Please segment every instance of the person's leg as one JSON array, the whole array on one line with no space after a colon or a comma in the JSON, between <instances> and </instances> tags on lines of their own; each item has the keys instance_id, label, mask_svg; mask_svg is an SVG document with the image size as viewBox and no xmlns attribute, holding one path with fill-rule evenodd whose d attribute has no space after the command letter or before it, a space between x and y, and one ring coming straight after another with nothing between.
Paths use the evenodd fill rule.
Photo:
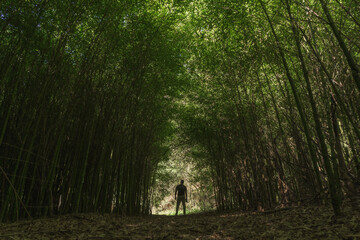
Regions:
<instances>
[{"instance_id":1,"label":"person's leg","mask_svg":"<svg viewBox=\"0 0 360 240\"><path fill-rule=\"evenodd\" d=\"M182 199L183 210L183 214L186 215L186 210L185 199L186 198Z\"/></svg>"},{"instance_id":2,"label":"person's leg","mask_svg":"<svg viewBox=\"0 0 360 240\"><path fill-rule=\"evenodd\" d=\"M178 214L179 204L180 206L180 201L179 197L178 197L176 205L176 215Z\"/></svg>"}]
</instances>

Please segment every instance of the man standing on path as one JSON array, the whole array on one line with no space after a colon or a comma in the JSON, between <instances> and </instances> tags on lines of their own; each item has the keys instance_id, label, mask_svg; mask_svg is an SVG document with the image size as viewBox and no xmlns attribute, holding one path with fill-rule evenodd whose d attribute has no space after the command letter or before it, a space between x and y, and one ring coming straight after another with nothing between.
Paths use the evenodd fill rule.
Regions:
<instances>
[{"instance_id":1,"label":"man standing on path","mask_svg":"<svg viewBox=\"0 0 360 240\"><path fill-rule=\"evenodd\" d=\"M187 189L185 185L184 184L184 180L181 180L181 181L180 185L177 185L175 192L175 201L177 198L176 211L176 215L178 214L178 210L179 208L180 202L182 202L183 208L183 212L184 216L186 213L186 209L185 202L187 202Z\"/></svg>"}]
</instances>

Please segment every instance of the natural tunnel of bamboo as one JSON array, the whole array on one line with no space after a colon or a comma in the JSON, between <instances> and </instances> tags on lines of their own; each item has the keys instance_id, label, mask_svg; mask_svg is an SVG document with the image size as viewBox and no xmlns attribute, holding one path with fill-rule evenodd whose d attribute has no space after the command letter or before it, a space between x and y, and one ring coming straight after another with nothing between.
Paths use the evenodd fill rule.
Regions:
<instances>
[{"instance_id":1,"label":"natural tunnel of bamboo","mask_svg":"<svg viewBox=\"0 0 360 240\"><path fill-rule=\"evenodd\" d=\"M320 203L331 202L335 216L341 214L344 200L350 202L354 210L359 210L360 194L360 4L359 0L293 0L212 0L91 1L3 0L0 6L0 222L70 213L109 212L127 215L146 215L170 205L174 184L184 177L192 190L193 209L203 211L211 209L226 210L230 209L253 210L269 209L294 202L311 201Z\"/></svg>"}]
</instances>

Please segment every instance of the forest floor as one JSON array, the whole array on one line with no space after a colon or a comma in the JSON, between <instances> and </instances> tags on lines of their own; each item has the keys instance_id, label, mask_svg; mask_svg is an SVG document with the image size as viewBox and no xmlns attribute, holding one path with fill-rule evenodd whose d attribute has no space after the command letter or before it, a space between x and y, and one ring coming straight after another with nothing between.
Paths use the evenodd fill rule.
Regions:
<instances>
[{"instance_id":1,"label":"forest floor","mask_svg":"<svg viewBox=\"0 0 360 240\"><path fill-rule=\"evenodd\" d=\"M0 224L0 239L13 240L37 239L41 240L52 239L80 239L103 240L128 239L347 239L360 239L360 214L355 214L348 208L344 210L344 216L340 218L334 218L330 207L320 206L305 206L300 207L293 207L263 212L250 212L244 213L235 211L224 213L211 212L207 213L173 216L164 216L158 215L143 217L123 217L112 214L101 215L97 214L88 214L66 215L57 217Z\"/></svg>"}]
</instances>

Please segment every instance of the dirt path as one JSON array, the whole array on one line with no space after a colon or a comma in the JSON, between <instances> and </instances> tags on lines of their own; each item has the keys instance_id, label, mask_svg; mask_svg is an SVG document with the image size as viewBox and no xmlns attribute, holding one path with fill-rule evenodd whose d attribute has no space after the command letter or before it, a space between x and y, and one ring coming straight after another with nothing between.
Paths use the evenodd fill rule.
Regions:
<instances>
[{"instance_id":1,"label":"dirt path","mask_svg":"<svg viewBox=\"0 0 360 240\"><path fill-rule=\"evenodd\" d=\"M248 213L234 212L221 214L217 213L212 213L183 216L122 217L108 214L104 215L91 214L69 215L52 218L24 221L8 224L0 224L0 239L7 239L11 240L24 239L81 239L104 240L127 239L285 239L360 239L360 216L353 213L348 209L344 218L333 220L330 208L312 206L292 208L280 211L264 213Z\"/></svg>"}]
</instances>

